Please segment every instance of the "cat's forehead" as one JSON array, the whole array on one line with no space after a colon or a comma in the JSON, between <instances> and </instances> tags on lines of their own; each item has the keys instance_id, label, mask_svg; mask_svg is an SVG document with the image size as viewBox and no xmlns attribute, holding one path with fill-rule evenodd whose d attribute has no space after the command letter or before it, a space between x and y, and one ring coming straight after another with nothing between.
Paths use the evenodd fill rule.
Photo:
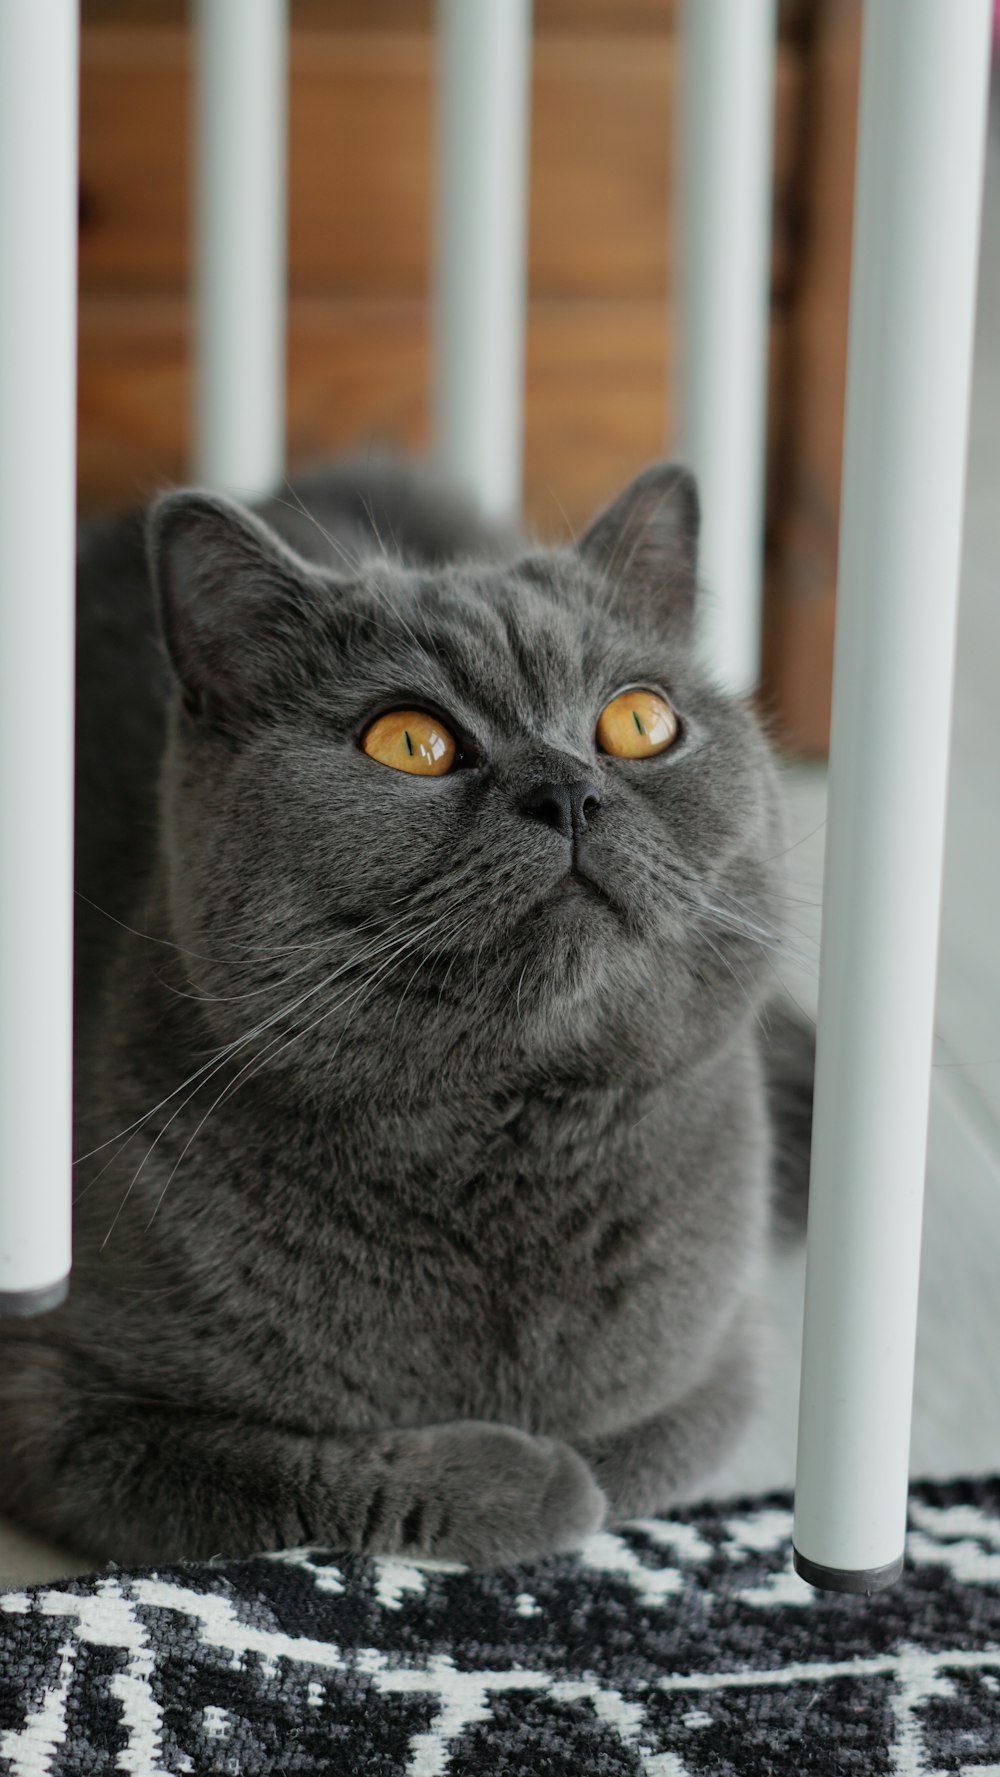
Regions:
<instances>
[{"instance_id":1,"label":"cat's forehead","mask_svg":"<svg viewBox=\"0 0 1000 1777\"><path fill-rule=\"evenodd\" d=\"M622 615L611 610L574 560L547 559L530 558L508 566L456 566L437 572L399 573L369 581L368 596L375 598L386 615L381 629L388 663L395 670L428 674L428 692L442 698L451 692L468 706L516 721L527 713L545 722L651 670L651 644Z\"/></svg>"}]
</instances>

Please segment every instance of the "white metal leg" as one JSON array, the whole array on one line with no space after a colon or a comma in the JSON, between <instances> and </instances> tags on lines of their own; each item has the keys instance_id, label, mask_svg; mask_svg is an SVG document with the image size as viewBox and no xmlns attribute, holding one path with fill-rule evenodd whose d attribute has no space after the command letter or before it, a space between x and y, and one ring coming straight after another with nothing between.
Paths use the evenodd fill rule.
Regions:
<instances>
[{"instance_id":1,"label":"white metal leg","mask_svg":"<svg viewBox=\"0 0 1000 1777\"><path fill-rule=\"evenodd\" d=\"M78 42L77 0L32 0L32 5L0 3L0 860L0 1313L37 1313L63 1299L70 1265L72 1004L73 810Z\"/></svg>"},{"instance_id":2,"label":"white metal leg","mask_svg":"<svg viewBox=\"0 0 1000 1777\"><path fill-rule=\"evenodd\" d=\"M287 0L196 0L194 203L195 223L195 475L200 482L249 494L271 490L284 469L286 222Z\"/></svg>"},{"instance_id":3,"label":"white metal leg","mask_svg":"<svg viewBox=\"0 0 1000 1777\"><path fill-rule=\"evenodd\" d=\"M438 106L436 278L434 332L437 454L442 470L474 496L487 516L516 519L521 505L528 149L530 124L531 0L438 0Z\"/></svg>"},{"instance_id":4,"label":"white metal leg","mask_svg":"<svg viewBox=\"0 0 1000 1777\"><path fill-rule=\"evenodd\" d=\"M981 187L985 140L990 0L869 0L865 13L820 993L817 1071L795 1521L795 1565L807 1580L839 1590L870 1590L892 1582L902 1565L951 700Z\"/></svg>"},{"instance_id":5,"label":"white metal leg","mask_svg":"<svg viewBox=\"0 0 1000 1777\"><path fill-rule=\"evenodd\" d=\"M770 273L770 236L776 0L683 0L680 17L678 286L680 301L679 413L680 452L699 477L703 513L700 570L708 595L701 608L706 655L721 682L740 692L750 688L759 678L764 469Z\"/></svg>"}]
</instances>

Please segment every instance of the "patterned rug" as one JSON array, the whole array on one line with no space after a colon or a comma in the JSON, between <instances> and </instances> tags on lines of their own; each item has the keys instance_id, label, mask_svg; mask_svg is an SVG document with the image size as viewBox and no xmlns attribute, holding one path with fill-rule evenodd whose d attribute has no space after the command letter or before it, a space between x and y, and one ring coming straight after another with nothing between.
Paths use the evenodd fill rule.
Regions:
<instances>
[{"instance_id":1,"label":"patterned rug","mask_svg":"<svg viewBox=\"0 0 1000 1777\"><path fill-rule=\"evenodd\" d=\"M814 1593L790 1569L791 1508L786 1494L691 1510L593 1537L583 1553L489 1575L389 1561L347 1560L309 1549L243 1561L100 1575L0 1594L0 1771L13 1777L80 1777L121 1771L147 1777L233 1773L243 1777L502 1777L798 1777L802 1774L1000 1777L1000 1478L913 1489L907 1569L898 1586L871 1599Z\"/></svg>"}]
</instances>

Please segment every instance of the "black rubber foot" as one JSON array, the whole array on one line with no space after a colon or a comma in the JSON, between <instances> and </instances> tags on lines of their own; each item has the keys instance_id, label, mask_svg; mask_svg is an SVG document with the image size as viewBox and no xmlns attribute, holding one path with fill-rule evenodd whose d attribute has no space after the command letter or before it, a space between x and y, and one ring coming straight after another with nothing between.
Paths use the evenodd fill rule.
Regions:
<instances>
[{"instance_id":1,"label":"black rubber foot","mask_svg":"<svg viewBox=\"0 0 1000 1777\"><path fill-rule=\"evenodd\" d=\"M825 1566L811 1561L802 1555L793 1547L793 1562L795 1570L805 1581L816 1588L840 1593L871 1594L885 1590L897 1582L903 1572L904 1558L902 1554L894 1561L883 1566L867 1569L844 1569Z\"/></svg>"},{"instance_id":2,"label":"black rubber foot","mask_svg":"<svg viewBox=\"0 0 1000 1777\"><path fill-rule=\"evenodd\" d=\"M56 1283L37 1290L15 1291L0 1291L0 1317L26 1317L43 1314L56 1308L66 1299L69 1287L68 1275Z\"/></svg>"}]
</instances>

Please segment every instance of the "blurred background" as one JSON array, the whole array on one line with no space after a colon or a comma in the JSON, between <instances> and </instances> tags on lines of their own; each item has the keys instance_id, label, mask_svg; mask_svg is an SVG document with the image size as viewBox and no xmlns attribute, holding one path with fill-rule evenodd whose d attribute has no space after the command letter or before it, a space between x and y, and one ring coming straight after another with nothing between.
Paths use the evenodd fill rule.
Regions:
<instances>
[{"instance_id":1,"label":"blurred background","mask_svg":"<svg viewBox=\"0 0 1000 1777\"><path fill-rule=\"evenodd\" d=\"M676 321L673 174L678 63L676 0L534 0L524 519L538 537L561 540L674 440ZM421 449L429 445L430 281L434 50L431 0L291 0L289 245L288 458L291 467L375 443ZM780 0L776 74L764 699L783 738L799 753L823 755L828 735L861 12L861 0ZM79 475L82 513L129 502L167 481L189 477L190 37L185 0L84 0L81 110Z\"/></svg>"}]
</instances>

